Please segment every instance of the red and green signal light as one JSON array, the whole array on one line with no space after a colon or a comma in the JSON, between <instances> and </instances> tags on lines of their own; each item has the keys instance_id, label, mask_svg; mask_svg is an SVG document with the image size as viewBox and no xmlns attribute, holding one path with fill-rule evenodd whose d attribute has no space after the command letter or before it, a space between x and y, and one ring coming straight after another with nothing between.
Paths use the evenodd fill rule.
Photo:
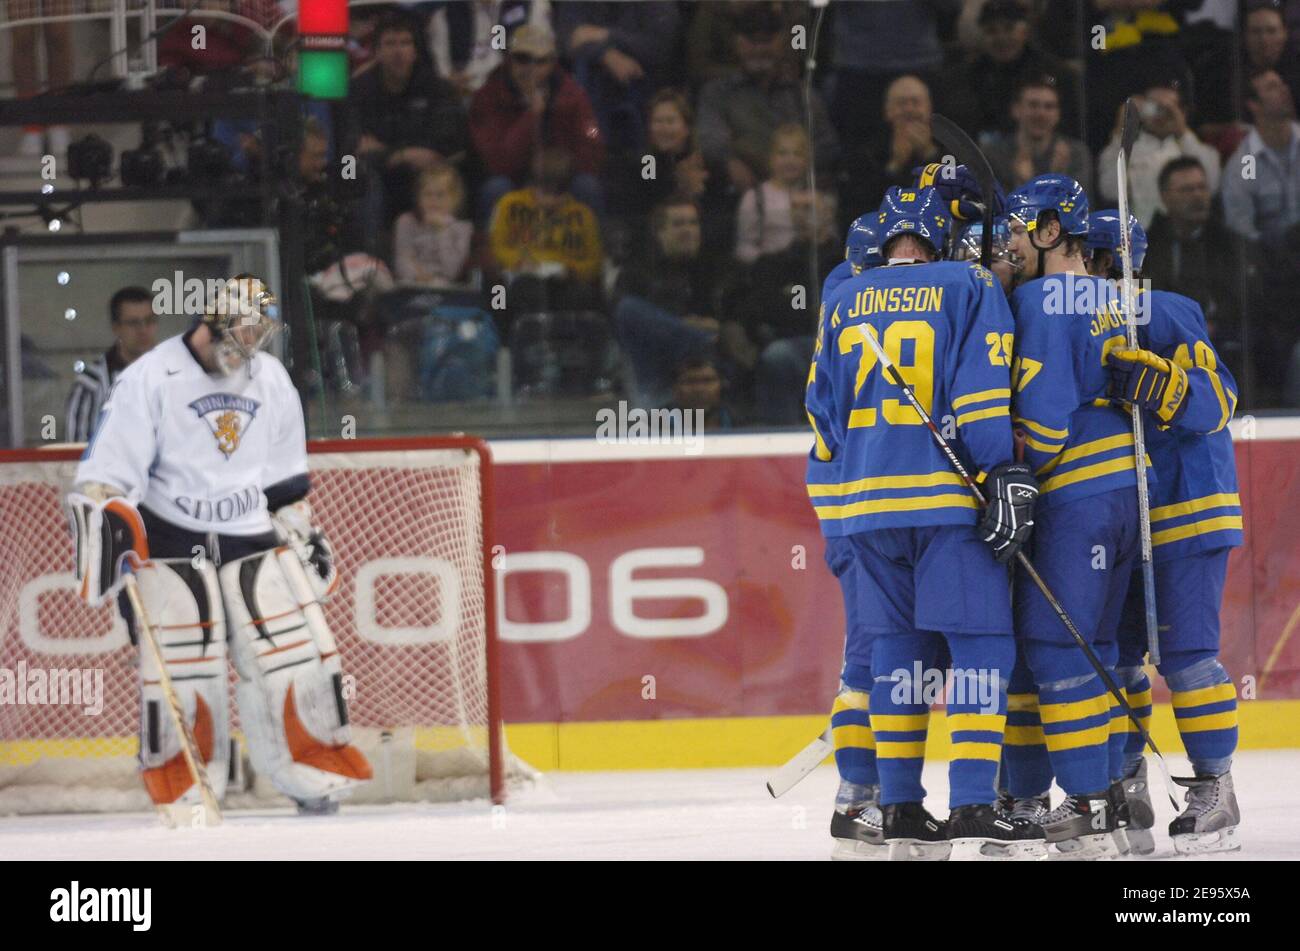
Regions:
<instances>
[{"instance_id":1,"label":"red and green signal light","mask_svg":"<svg viewBox=\"0 0 1300 951\"><path fill-rule=\"evenodd\" d=\"M347 97L349 66L346 47L349 25L349 15L347 0L299 0L299 19L298 88L301 93L316 99L341 99Z\"/></svg>"}]
</instances>

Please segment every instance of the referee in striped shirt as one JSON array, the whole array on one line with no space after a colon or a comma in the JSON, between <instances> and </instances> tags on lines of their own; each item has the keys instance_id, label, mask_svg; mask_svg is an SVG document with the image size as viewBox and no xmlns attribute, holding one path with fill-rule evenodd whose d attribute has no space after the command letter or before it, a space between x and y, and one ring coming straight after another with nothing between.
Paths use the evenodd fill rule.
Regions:
<instances>
[{"instance_id":1,"label":"referee in striped shirt","mask_svg":"<svg viewBox=\"0 0 1300 951\"><path fill-rule=\"evenodd\" d=\"M67 403L66 420L66 441L87 442L93 435L101 409L116 379L126 367L155 346L158 320L152 309L152 294L143 287L133 286L119 289L110 300L110 322L115 341L114 345L92 363L85 365L76 377Z\"/></svg>"}]
</instances>

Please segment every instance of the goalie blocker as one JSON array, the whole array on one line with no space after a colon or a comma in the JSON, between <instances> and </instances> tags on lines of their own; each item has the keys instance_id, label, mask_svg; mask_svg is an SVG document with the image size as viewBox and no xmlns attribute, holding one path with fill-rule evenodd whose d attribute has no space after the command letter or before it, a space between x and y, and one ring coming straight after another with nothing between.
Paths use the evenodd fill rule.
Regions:
<instances>
[{"instance_id":1,"label":"goalie blocker","mask_svg":"<svg viewBox=\"0 0 1300 951\"><path fill-rule=\"evenodd\" d=\"M236 692L252 765L288 797L316 811L371 777L370 765L351 744L339 655L319 604L338 581L329 549L304 499L280 508L273 519L279 531L252 536L209 535L177 528L104 486L86 486L86 492L69 494L82 595L94 607L119 591L131 562L165 662L217 797L224 793L230 748L226 658L229 648L239 677ZM198 803L199 796L180 750L180 738L166 713L156 663L150 652L141 652L140 760L144 785L155 804ZM124 611L136 642L133 619Z\"/></svg>"}]
</instances>

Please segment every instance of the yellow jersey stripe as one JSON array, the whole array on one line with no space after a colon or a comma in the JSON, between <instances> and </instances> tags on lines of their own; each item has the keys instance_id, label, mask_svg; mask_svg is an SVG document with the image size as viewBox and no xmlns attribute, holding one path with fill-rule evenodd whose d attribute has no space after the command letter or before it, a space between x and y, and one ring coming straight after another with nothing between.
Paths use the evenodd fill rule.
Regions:
<instances>
[{"instance_id":1,"label":"yellow jersey stripe","mask_svg":"<svg viewBox=\"0 0 1300 951\"><path fill-rule=\"evenodd\" d=\"M925 488L943 485L965 485L955 472L948 470L925 474L870 477L849 482L812 484L808 485L808 494L812 497L842 496L880 489L896 489Z\"/></svg>"},{"instance_id":2,"label":"yellow jersey stripe","mask_svg":"<svg viewBox=\"0 0 1300 951\"><path fill-rule=\"evenodd\" d=\"M1045 474L1050 472L1060 465L1068 463L1078 459L1134 444L1134 437L1130 432L1081 443L1066 450L1038 470L1038 474Z\"/></svg>"},{"instance_id":3,"label":"yellow jersey stripe","mask_svg":"<svg viewBox=\"0 0 1300 951\"><path fill-rule=\"evenodd\" d=\"M1150 509L1150 519L1153 523L1191 514L1209 509L1231 506L1240 507L1240 497L1238 493L1218 493L1178 503L1158 507Z\"/></svg>"},{"instance_id":4,"label":"yellow jersey stripe","mask_svg":"<svg viewBox=\"0 0 1300 951\"><path fill-rule=\"evenodd\" d=\"M1013 417L1014 421L1024 426L1033 432L1045 438L1059 441L1067 439L1069 434L1069 430L1056 430L1042 425L1026 418L1017 416Z\"/></svg>"},{"instance_id":5,"label":"yellow jersey stripe","mask_svg":"<svg viewBox=\"0 0 1300 951\"><path fill-rule=\"evenodd\" d=\"M832 459L832 454L819 431L815 420L811 413L807 413L815 438L815 454L817 459L822 462L830 462Z\"/></svg>"},{"instance_id":6,"label":"yellow jersey stripe","mask_svg":"<svg viewBox=\"0 0 1300 951\"><path fill-rule=\"evenodd\" d=\"M1236 693L1234 685L1230 683L1225 683L1189 691L1176 691L1171 694L1171 702L1174 710L1185 709L1235 699Z\"/></svg>"},{"instance_id":7,"label":"yellow jersey stripe","mask_svg":"<svg viewBox=\"0 0 1300 951\"><path fill-rule=\"evenodd\" d=\"M951 408L958 409L967 405L997 399L1010 400L1010 388L995 388L987 390L976 392L954 398L951 402Z\"/></svg>"},{"instance_id":8,"label":"yellow jersey stripe","mask_svg":"<svg viewBox=\"0 0 1300 951\"><path fill-rule=\"evenodd\" d=\"M955 421L957 426L961 426L976 421L1003 416L1010 416L1009 406L1002 406L972 411L958 415Z\"/></svg>"},{"instance_id":9,"label":"yellow jersey stripe","mask_svg":"<svg viewBox=\"0 0 1300 951\"><path fill-rule=\"evenodd\" d=\"M1033 437L1026 434L1025 441L1028 446L1042 452L1053 454L1060 452L1064 445L1063 443L1057 444L1049 444L1041 442Z\"/></svg>"},{"instance_id":10,"label":"yellow jersey stripe","mask_svg":"<svg viewBox=\"0 0 1300 951\"><path fill-rule=\"evenodd\" d=\"M1217 370L1202 368L1207 373L1221 409L1221 418L1220 423L1213 432L1219 432L1228 424L1232 413L1225 395L1225 391Z\"/></svg>"},{"instance_id":11,"label":"yellow jersey stripe","mask_svg":"<svg viewBox=\"0 0 1300 951\"><path fill-rule=\"evenodd\" d=\"M873 500L852 503L843 505L814 506L819 519L837 519L884 512L898 512L955 507L976 509L979 505L970 494L954 494L937 495Z\"/></svg>"},{"instance_id":12,"label":"yellow jersey stripe","mask_svg":"<svg viewBox=\"0 0 1300 951\"><path fill-rule=\"evenodd\" d=\"M1198 521L1174 528L1166 529L1152 534L1152 545L1160 545L1175 542L1195 535L1208 534L1218 531L1231 530L1243 530L1243 520L1241 515L1235 516L1225 516Z\"/></svg>"},{"instance_id":13,"label":"yellow jersey stripe","mask_svg":"<svg viewBox=\"0 0 1300 951\"><path fill-rule=\"evenodd\" d=\"M1040 492L1044 493L1083 481L1133 469L1135 465L1135 460L1131 455L1120 458L1106 461L1075 469L1068 472L1051 477L1041 486Z\"/></svg>"}]
</instances>

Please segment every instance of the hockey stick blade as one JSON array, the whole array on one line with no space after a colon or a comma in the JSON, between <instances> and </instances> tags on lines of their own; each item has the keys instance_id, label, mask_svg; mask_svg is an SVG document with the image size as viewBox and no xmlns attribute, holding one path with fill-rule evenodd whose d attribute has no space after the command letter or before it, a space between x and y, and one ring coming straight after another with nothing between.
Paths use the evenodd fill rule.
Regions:
<instances>
[{"instance_id":1,"label":"hockey stick blade","mask_svg":"<svg viewBox=\"0 0 1300 951\"><path fill-rule=\"evenodd\" d=\"M774 798L778 798L787 792L818 767L833 751L831 728L829 725L826 730L776 771L766 784L769 794Z\"/></svg>"},{"instance_id":2,"label":"hockey stick blade","mask_svg":"<svg viewBox=\"0 0 1300 951\"><path fill-rule=\"evenodd\" d=\"M983 152L963 129L945 116L934 114L931 118L932 135L956 158L958 163L966 166L975 176L981 190L981 196L983 232L981 243L981 265L987 269L992 263L992 241L993 211L996 194L996 181L991 166Z\"/></svg>"},{"instance_id":3,"label":"hockey stick blade","mask_svg":"<svg viewBox=\"0 0 1300 951\"><path fill-rule=\"evenodd\" d=\"M1130 156L1135 142L1141 130L1139 113L1132 97L1125 100L1123 112L1121 148L1126 158Z\"/></svg>"}]
</instances>

